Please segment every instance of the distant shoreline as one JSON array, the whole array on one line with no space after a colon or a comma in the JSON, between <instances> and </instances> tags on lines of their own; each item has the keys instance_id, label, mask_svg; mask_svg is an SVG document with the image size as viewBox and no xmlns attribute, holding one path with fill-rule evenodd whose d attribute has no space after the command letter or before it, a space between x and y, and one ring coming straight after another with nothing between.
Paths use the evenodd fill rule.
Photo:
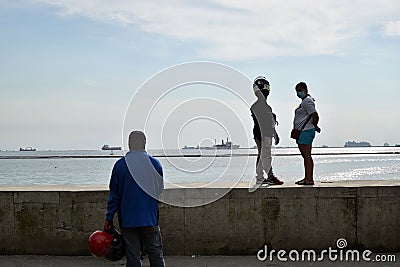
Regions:
<instances>
[{"instance_id":1,"label":"distant shoreline","mask_svg":"<svg viewBox=\"0 0 400 267\"><path fill-rule=\"evenodd\" d=\"M112 158L121 158L123 155L84 155L86 156L78 155L49 155L39 156L22 155L18 156L0 156L0 160L3 159L63 159L67 158L74 159L83 159L87 158L91 159ZM153 153L152 156L160 158L182 158L186 157L190 158L195 157L232 157L257 156L257 153L250 153L248 154L231 154L209 155L194 154L180 155L166 155L162 154L158 155ZM345 153L347 152L329 153L312 153L312 155L321 156L349 155L400 155L400 151L398 152L351 152ZM287 154L273 154L273 156L283 157L284 156L300 156L300 153L289 153Z\"/></svg>"},{"instance_id":2,"label":"distant shoreline","mask_svg":"<svg viewBox=\"0 0 400 267\"><path fill-rule=\"evenodd\" d=\"M0 149L0 152L24 152L28 153L33 152L52 152L73 151L97 151L101 152L101 151L105 152L110 151L124 151L124 149L118 150L112 150L90 149L47 149L32 151L6 150L8 149L4 150ZM344 149L365 148L400 148L400 146L396 145L392 145L388 146L379 145L375 146L374 145L370 146L346 146L348 147L342 146L326 146L328 147L320 146L313 146L313 149L319 148L326 149ZM282 146L276 147L276 146L273 148L278 149L296 149L299 147L295 146ZM239 147L231 150L241 150L258 149L255 147L249 147L247 148L243 147ZM147 151L156 150L165 150L162 148L150 148L152 149L147 149ZM182 148L178 149L174 148L175 149L164 149L167 150L182 150ZM199 150L196 148L192 148L194 149L183 149L186 150ZM224 148L219 150L224 151ZM213 149L207 149L210 150L215 150ZM228 150L230 149L225 149Z\"/></svg>"}]
</instances>

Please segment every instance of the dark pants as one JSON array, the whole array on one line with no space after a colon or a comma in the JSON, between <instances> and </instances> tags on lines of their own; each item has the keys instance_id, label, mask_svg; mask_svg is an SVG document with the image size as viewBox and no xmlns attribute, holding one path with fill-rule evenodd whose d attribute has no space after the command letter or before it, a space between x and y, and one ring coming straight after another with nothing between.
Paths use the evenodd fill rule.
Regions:
<instances>
[{"instance_id":1,"label":"dark pants","mask_svg":"<svg viewBox=\"0 0 400 267\"><path fill-rule=\"evenodd\" d=\"M163 257L161 236L159 226L149 226L145 227L123 228L122 227L121 232L122 236L125 242L126 247L127 267L141 267L141 246L142 244L143 251L148 255L151 267L165 267L165 263Z\"/></svg>"}]
</instances>

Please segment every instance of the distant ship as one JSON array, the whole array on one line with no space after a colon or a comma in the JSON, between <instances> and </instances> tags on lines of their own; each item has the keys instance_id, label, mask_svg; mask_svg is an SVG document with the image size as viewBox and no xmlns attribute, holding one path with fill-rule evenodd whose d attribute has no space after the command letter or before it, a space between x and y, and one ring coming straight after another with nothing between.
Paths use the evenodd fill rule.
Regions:
<instances>
[{"instance_id":1,"label":"distant ship","mask_svg":"<svg viewBox=\"0 0 400 267\"><path fill-rule=\"evenodd\" d=\"M28 147L24 148L20 148L19 151L36 151L36 149L31 147Z\"/></svg>"},{"instance_id":2,"label":"distant ship","mask_svg":"<svg viewBox=\"0 0 400 267\"><path fill-rule=\"evenodd\" d=\"M186 145L181 149L203 149L207 150L222 149L237 149L241 146L233 144L227 137L226 143L222 138L221 144L216 144L216 139L215 141L215 145L211 146L213 147L208 146L204 146L200 147L198 144L196 147L192 146L188 146Z\"/></svg>"},{"instance_id":3,"label":"distant ship","mask_svg":"<svg viewBox=\"0 0 400 267\"><path fill-rule=\"evenodd\" d=\"M239 145L235 145L227 138L226 142L225 144L223 138L221 144L215 144L213 147L217 149L237 149L241 146Z\"/></svg>"},{"instance_id":4,"label":"distant ship","mask_svg":"<svg viewBox=\"0 0 400 267\"><path fill-rule=\"evenodd\" d=\"M113 147L111 147L108 145L103 145L101 149L104 150L121 150L121 147L117 146Z\"/></svg>"},{"instance_id":5,"label":"distant ship","mask_svg":"<svg viewBox=\"0 0 400 267\"><path fill-rule=\"evenodd\" d=\"M351 141L347 141L344 146L345 147L371 147L371 144L367 142L359 142Z\"/></svg>"},{"instance_id":6,"label":"distant ship","mask_svg":"<svg viewBox=\"0 0 400 267\"><path fill-rule=\"evenodd\" d=\"M199 146L195 147L193 146L189 146L185 145L182 149L199 149Z\"/></svg>"}]
</instances>

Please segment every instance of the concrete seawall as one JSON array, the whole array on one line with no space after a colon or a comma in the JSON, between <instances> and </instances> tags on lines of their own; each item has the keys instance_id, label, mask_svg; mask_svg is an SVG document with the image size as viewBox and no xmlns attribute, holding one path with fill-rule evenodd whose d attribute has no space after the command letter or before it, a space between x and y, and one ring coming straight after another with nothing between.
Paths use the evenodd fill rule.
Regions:
<instances>
[{"instance_id":1,"label":"concrete seawall","mask_svg":"<svg viewBox=\"0 0 400 267\"><path fill-rule=\"evenodd\" d=\"M219 200L204 206L192 208L183 208L160 204L160 225L162 233L165 254L172 255L229 255L246 254L253 255L266 244L271 249L312 249L321 250L336 246L336 239L345 238L349 249L368 249L374 252L400 252L400 181L363 182L342 182L325 184L319 183L313 187L305 187L290 185L264 188L250 194L247 188L235 188ZM48 186L46 187L0 187L0 254L88 255L87 238L94 231L103 227L105 210L108 193L106 186L70 187ZM164 192L172 197L178 194L176 190L190 190L191 196L201 200L205 195L203 190L213 190L218 194L223 188L168 189Z\"/></svg>"}]
</instances>

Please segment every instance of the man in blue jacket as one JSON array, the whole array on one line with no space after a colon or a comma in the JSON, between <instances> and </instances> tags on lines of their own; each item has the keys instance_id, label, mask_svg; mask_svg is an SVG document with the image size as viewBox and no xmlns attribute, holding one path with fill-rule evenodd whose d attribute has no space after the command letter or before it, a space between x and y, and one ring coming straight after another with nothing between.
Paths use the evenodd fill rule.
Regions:
<instances>
[{"instance_id":1,"label":"man in blue jacket","mask_svg":"<svg viewBox=\"0 0 400 267\"><path fill-rule=\"evenodd\" d=\"M132 131L129 136L129 147L130 151L122 158L117 161L113 168L109 186L110 194L107 205L106 222L103 230L110 232L114 231L113 220L115 214L118 210L119 225L121 229L121 233L126 246L127 266L141 266L141 248L149 256L150 266L154 267L165 266L163 257L161 237L158 221L159 214L158 205L159 196L164 187L163 180L163 171L160 162L145 151L146 138L143 132L139 131Z\"/></svg>"}]
</instances>

